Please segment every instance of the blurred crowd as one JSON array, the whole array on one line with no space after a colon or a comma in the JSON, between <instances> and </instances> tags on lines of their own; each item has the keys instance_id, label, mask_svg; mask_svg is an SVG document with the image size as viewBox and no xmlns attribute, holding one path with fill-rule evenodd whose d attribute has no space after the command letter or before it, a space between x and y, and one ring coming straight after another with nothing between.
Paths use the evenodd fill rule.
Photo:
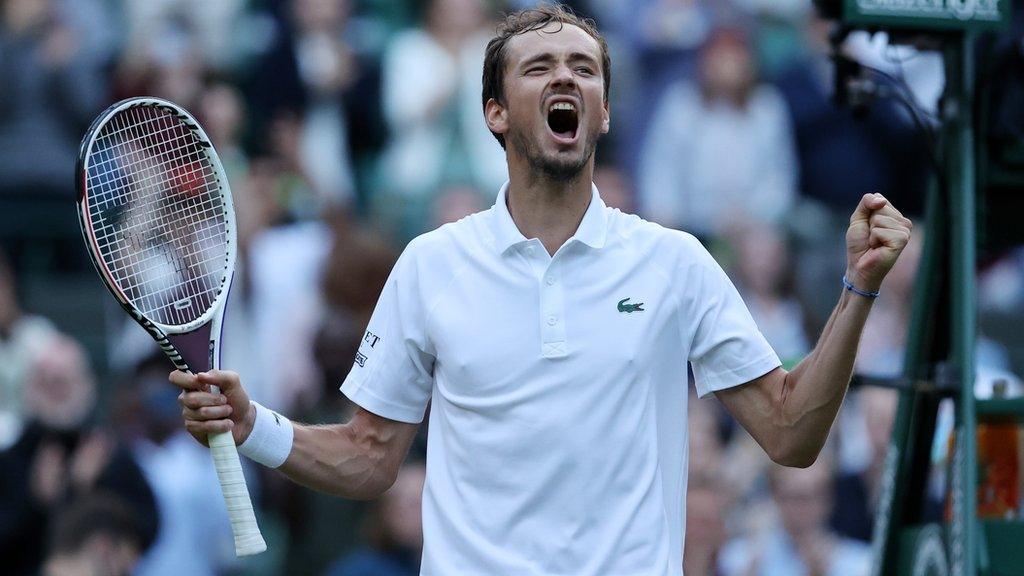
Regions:
<instances>
[{"instance_id":1,"label":"blurred crowd","mask_svg":"<svg viewBox=\"0 0 1024 576\"><path fill-rule=\"evenodd\" d=\"M115 311L108 315L99 354L80 343L91 335L65 328L67 318L25 308L24 286L32 275L56 272L94 279L75 231L59 230L52 214L73 209L73 171L78 141L93 117L115 100L140 94L164 97L192 110L209 133L228 173L237 212L240 254L225 327L223 365L239 372L253 398L305 423L345 420L353 407L337 390L348 370L379 291L404 244L416 235L490 206L507 174L502 152L483 122L480 99L483 50L500 12L532 6L529 0L0 0L0 393L0 556L5 574L402 576L418 574L425 426L395 486L378 502L350 502L297 487L254 465L246 470L270 550L261 556L237 560L210 455L182 431L175 391L165 382L170 365L143 331ZM578 0L565 3L596 21L611 47L614 77L611 93L612 131L599 145L595 181L607 204L698 236L729 272L766 337L790 368L810 350L841 290L846 222L862 193L882 191L907 215L920 219L930 174L925 140L900 105L882 99L856 114L833 105L827 22L817 19L808 0ZM852 389L822 458L807 470L776 467L714 400L691 399L685 571L688 576L867 575L873 512L897 400L891 389ZM1024 341L1006 320L1024 311L1024 250L995 255L979 272L979 307L996 331L979 344L979 374L1019 389ZM884 285L862 340L856 371L884 378L900 374L923 232L916 237ZM920 102L933 110L944 82L939 56L887 45L884 38L854 34L841 48L858 59L903 76ZM43 260L25 255L42 241L54 245Z\"/></svg>"}]
</instances>

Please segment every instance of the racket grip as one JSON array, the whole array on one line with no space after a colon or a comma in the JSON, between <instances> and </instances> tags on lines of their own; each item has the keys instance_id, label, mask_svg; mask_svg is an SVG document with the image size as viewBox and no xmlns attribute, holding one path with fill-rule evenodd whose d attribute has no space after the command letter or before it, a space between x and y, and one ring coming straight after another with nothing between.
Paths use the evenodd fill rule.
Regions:
<instances>
[{"instance_id":1,"label":"racket grip","mask_svg":"<svg viewBox=\"0 0 1024 576\"><path fill-rule=\"evenodd\" d=\"M226 504L234 538L236 555L241 556L253 555L265 551L267 547L258 526L245 479L243 475L239 456L231 432L211 434L208 439L218 477Z\"/></svg>"}]
</instances>

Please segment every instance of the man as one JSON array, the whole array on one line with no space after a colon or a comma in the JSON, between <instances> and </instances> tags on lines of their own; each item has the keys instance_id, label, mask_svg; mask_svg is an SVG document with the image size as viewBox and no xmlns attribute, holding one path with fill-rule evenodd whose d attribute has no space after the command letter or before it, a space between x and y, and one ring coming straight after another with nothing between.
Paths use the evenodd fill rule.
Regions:
<instances>
[{"instance_id":1,"label":"man","mask_svg":"<svg viewBox=\"0 0 1024 576\"><path fill-rule=\"evenodd\" d=\"M241 452L308 486L352 498L376 498L393 481L430 399L432 403L423 514L424 545L421 575L523 575L678 576L681 572L686 464L686 360L692 362L700 395L714 393L777 463L810 466L824 442L843 397L871 299L846 289L813 354L788 373L757 329L728 278L694 238L606 208L591 183L596 142L609 128L607 47L592 25L556 7L509 15L488 47L483 76L485 122L506 150L510 179L492 208L419 237L409 244L386 284L342 392L362 408L347 425L301 426L251 402L234 373L175 374L188 430L201 440L211 432L232 430ZM862 295L876 290L909 236L910 223L879 195L865 195L850 222L847 279ZM210 384L222 387L220 396L205 391Z\"/></svg>"},{"instance_id":2,"label":"man","mask_svg":"<svg viewBox=\"0 0 1024 576\"><path fill-rule=\"evenodd\" d=\"M719 566L725 576L860 576L870 573L871 556L870 547L865 543L845 538L833 532L828 524L833 505L834 462L830 455L823 453L811 467L804 469L785 468L773 465L768 472L769 482L779 521L766 527L765 532L737 539L727 544L719 553Z\"/></svg>"},{"instance_id":3,"label":"man","mask_svg":"<svg viewBox=\"0 0 1024 576\"><path fill-rule=\"evenodd\" d=\"M87 495L65 507L56 517L50 530L49 554L41 565L39 573L43 576L126 576L133 573L133 569L144 549L145 530L140 524L130 503L109 494L98 492Z\"/></svg>"}]
</instances>

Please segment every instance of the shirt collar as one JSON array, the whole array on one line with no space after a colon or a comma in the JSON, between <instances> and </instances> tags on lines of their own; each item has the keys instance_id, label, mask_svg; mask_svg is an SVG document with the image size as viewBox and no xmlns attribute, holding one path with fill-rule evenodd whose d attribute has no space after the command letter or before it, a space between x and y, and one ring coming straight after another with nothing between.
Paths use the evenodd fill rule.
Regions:
<instances>
[{"instance_id":1,"label":"shirt collar","mask_svg":"<svg viewBox=\"0 0 1024 576\"><path fill-rule=\"evenodd\" d=\"M577 240L593 248L600 249L605 245L607 229L605 205L599 194L597 187L592 184L592 197L587 209L575 233L568 239L567 243ZM492 217L492 229L495 241L495 246L499 253L503 253L509 248L517 244L528 241L515 224L510 214L506 201L509 182L505 182L500 189L495 204L491 207Z\"/></svg>"}]
</instances>

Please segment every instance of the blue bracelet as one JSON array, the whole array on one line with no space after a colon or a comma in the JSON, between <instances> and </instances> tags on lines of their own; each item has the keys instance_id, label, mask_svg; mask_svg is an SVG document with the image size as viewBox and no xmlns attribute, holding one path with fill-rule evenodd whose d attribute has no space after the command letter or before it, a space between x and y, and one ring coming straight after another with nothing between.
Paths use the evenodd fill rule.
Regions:
<instances>
[{"instance_id":1,"label":"blue bracelet","mask_svg":"<svg viewBox=\"0 0 1024 576\"><path fill-rule=\"evenodd\" d=\"M842 281L845 289L850 291L861 296L873 299L878 298L880 292L876 291L872 292L864 291L858 289L843 276Z\"/></svg>"}]
</instances>

